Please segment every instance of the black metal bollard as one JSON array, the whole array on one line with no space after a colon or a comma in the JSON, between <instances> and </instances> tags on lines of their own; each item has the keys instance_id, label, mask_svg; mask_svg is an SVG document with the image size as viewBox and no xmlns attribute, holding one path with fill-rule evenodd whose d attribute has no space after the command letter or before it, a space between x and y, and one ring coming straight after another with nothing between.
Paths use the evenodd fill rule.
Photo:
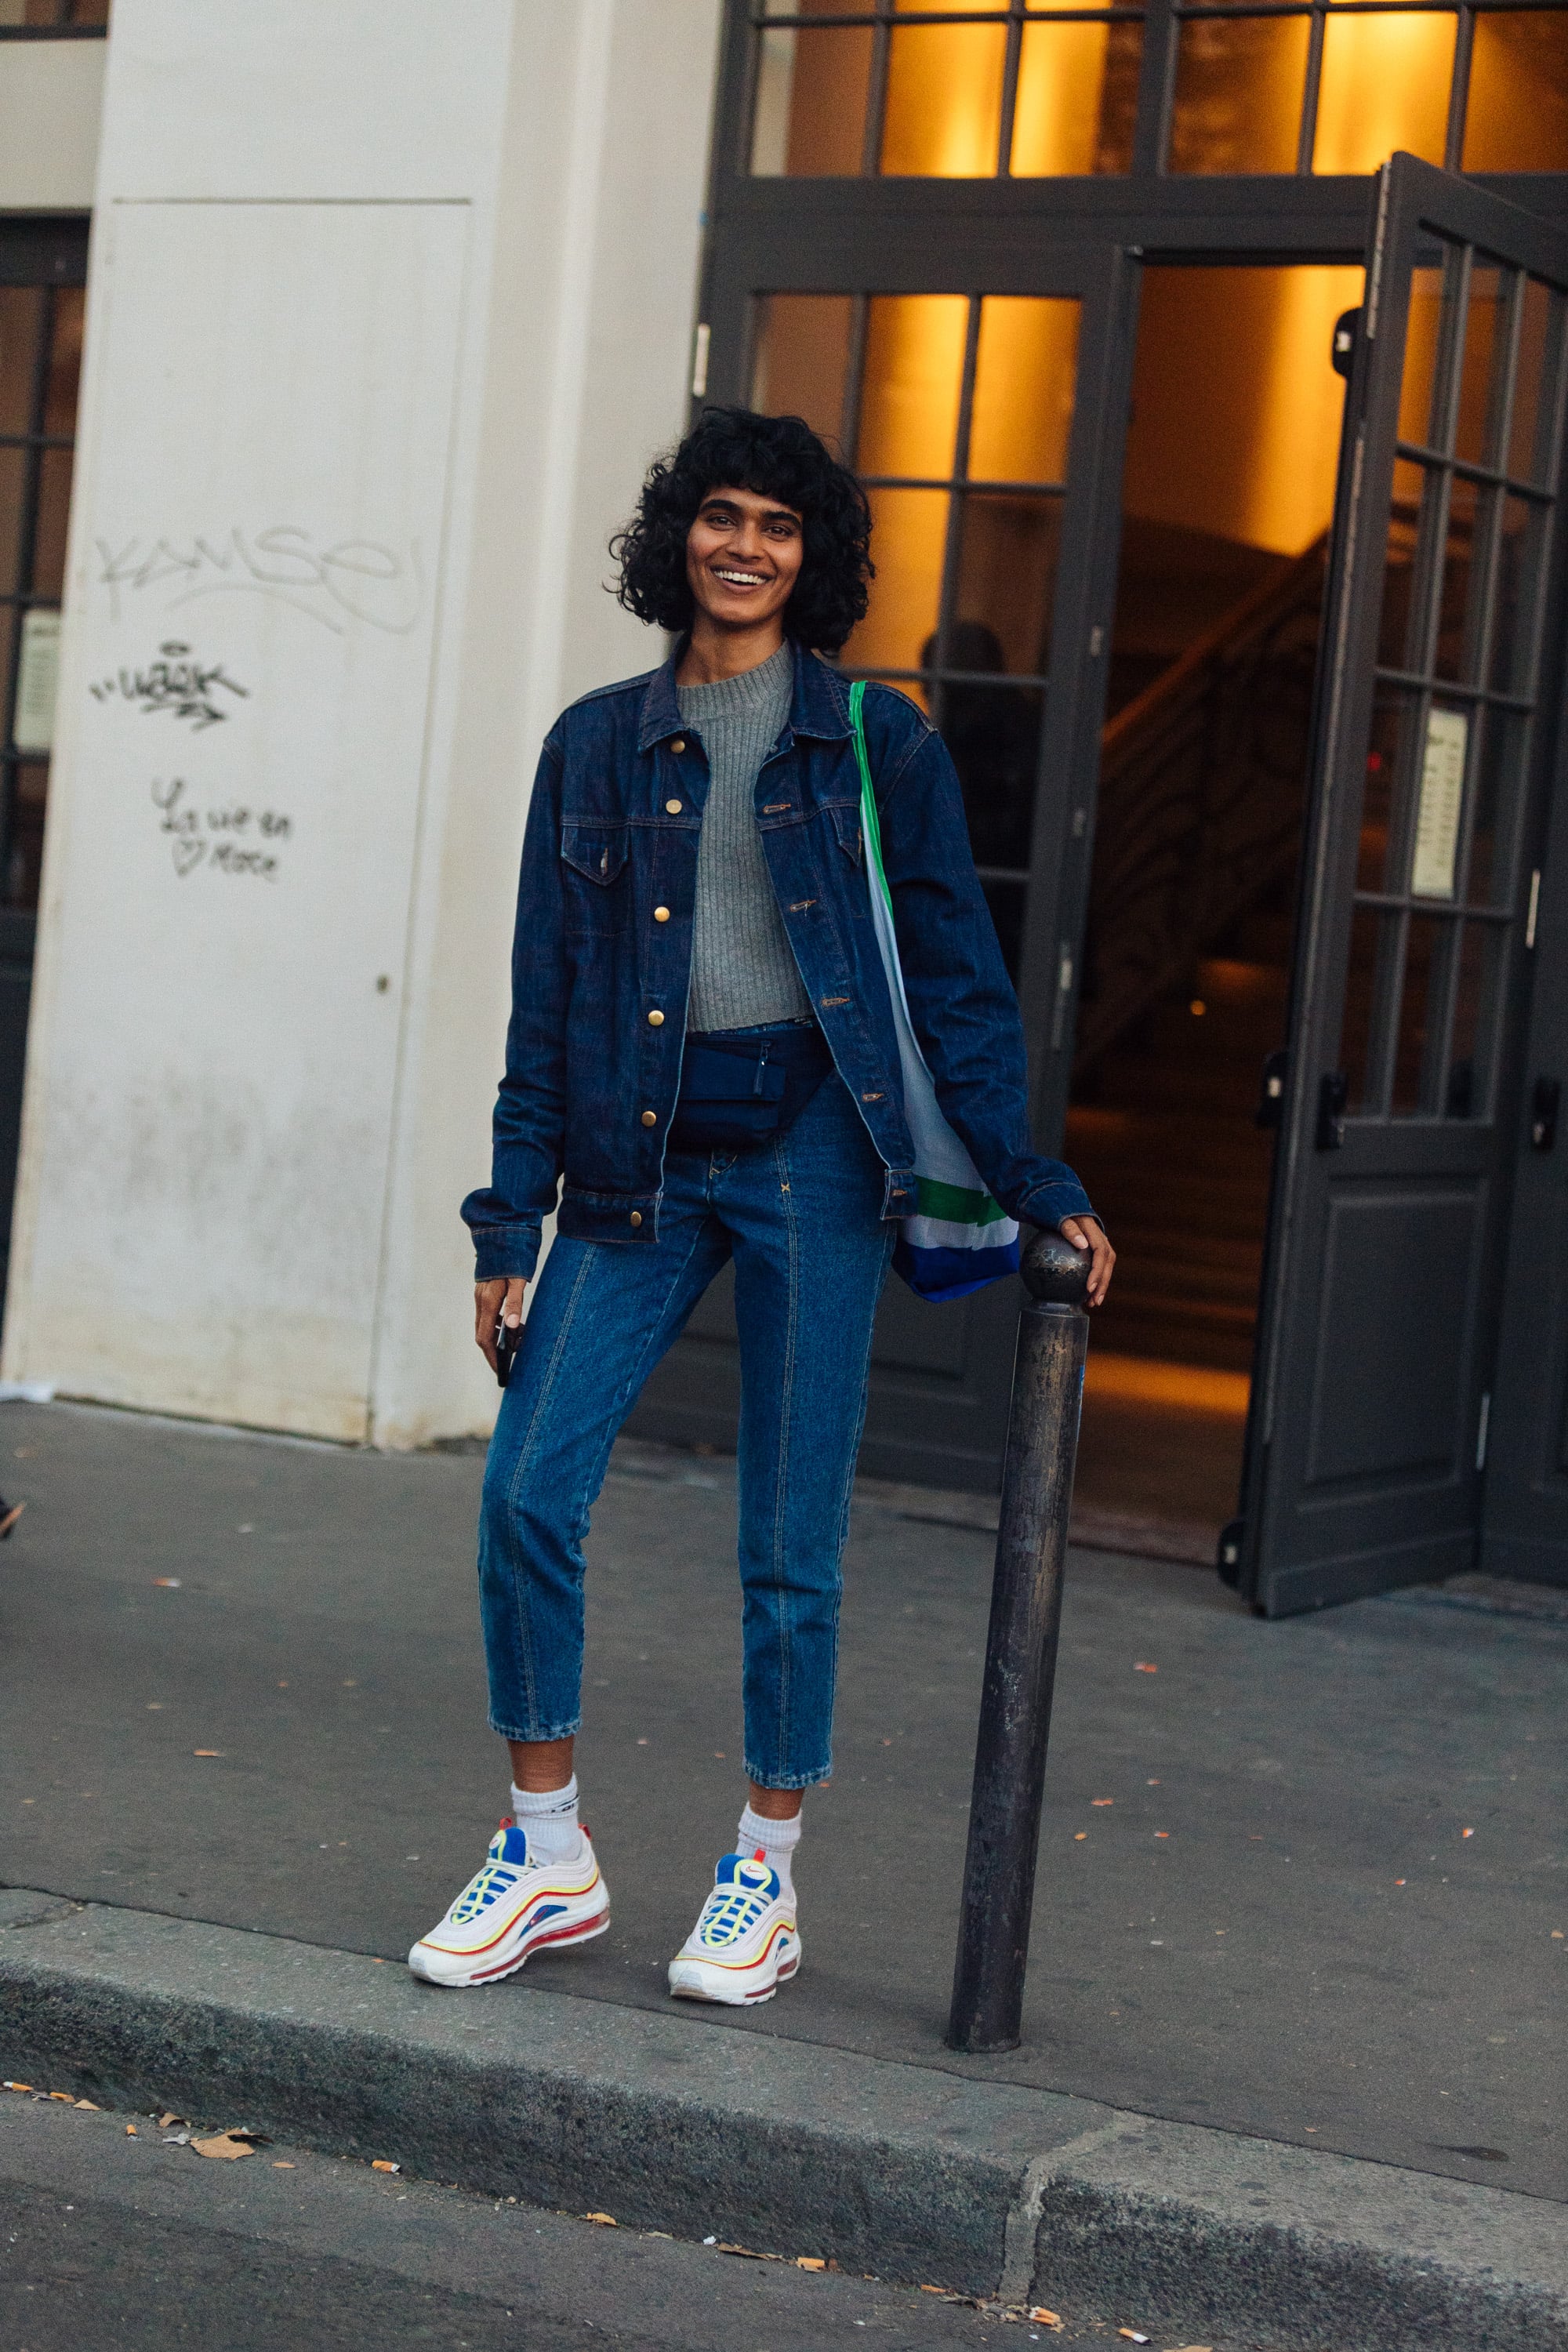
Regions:
<instances>
[{"instance_id":1,"label":"black metal bollard","mask_svg":"<svg viewBox=\"0 0 1568 2352\"><path fill-rule=\"evenodd\" d=\"M1024 1246L1021 1273L1031 1296L1020 1312L948 2043L955 2050L978 2053L1015 2049L1021 2039L1021 2017L1089 1318L1084 1301L1091 1260L1057 1234L1037 1231Z\"/></svg>"}]
</instances>

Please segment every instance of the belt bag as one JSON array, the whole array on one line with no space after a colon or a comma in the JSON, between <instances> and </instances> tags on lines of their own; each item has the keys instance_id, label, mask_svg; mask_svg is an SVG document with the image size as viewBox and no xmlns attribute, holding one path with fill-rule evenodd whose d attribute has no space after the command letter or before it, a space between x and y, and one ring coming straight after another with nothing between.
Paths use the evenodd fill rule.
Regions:
<instances>
[{"instance_id":1,"label":"belt bag","mask_svg":"<svg viewBox=\"0 0 1568 2352\"><path fill-rule=\"evenodd\" d=\"M825 1040L815 1024L753 1038L687 1037L679 1099L668 1139L670 1150L687 1152L742 1150L764 1142L788 1127L826 1075L832 1061Z\"/></svg>"},{"instance_id":2,"label":"belt bag","mask_svg":"<svg viewBox=\"0 0 1568 2352\"><path fill-rule=\"evenodd\" d=\"M963 1144L943 1116L910 1020L897 943L890 896L882 863L879 817L863 726L864 679L850 688L849 709L861 782L861 826L867 852L873 926L886 976L900 1053L905 1115L913 1140L918 1206L915 1214L900 1220L892 1267L919 1297L932 1304L956 1299L1019 1269L1019 1229L991 1196Z\"/></svg>"}]
</instances>

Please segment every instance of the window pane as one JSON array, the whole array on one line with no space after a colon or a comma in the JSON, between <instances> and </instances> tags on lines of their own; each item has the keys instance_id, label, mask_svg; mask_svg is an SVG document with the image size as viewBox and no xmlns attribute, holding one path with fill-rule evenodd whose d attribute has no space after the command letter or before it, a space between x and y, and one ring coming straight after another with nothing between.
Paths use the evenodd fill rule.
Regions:
<instances>
[{"instance_id":1,"label":"window pane","mask_svg":"<svg viewBox=\"0 0 1568 2352\"><path fill-rule=\"evenodd\" d=\"M968 299L961 295L876 296L869 304L857 463L862 474L949 478L953 470L962 376L968 320Z\"/></svg>"},{"instance_id":2,"label":"window pane","mask_svg":"<svg viewBox=\"0 0 1568 2352\"><path fill-rule=\"evenodd\" d=\"M1380 688L1374 703L1366 763L1356 878L1356 888L1378 894L1398 888L1396 868L1400 862L1394 830L1395 811L1408 802L1410 780L1417 765L1419 700L1396 690Z\"/></svg>"},{"instance_id":3,"label":"window pane","mask_svg":"<svg viewBox=\"0 0 1568 2352\"><path fill-rule=\"evenodd\" d=\"M1489 709L1480 716L1482 736L1476 765L1475 806L1465 896L1470 905L1507 905L1512 895L1516 834L1528 768L1531 722L1521 714Z\"/></svg>"},{"instance_id":4,"label":"window pane","mask_svg":"<svg viewBox=\"0 0 1568 2352\"><path fill-rule=\"evenodd\" d=\"M1326 26L1312 169L1319 173L1366 173L1377 171L1396 149L1440 164L1444 152L1457 19L1454 16L1414 12L1349 16L1331 14Z\"/></svg>"},{"instance_id":5,"label":"window pane","mask_svg":"<svg viewBox=\"0 0 1568 2352\"><path fill-rule=\"evenodd\" d=\"M1020 675L1046 675L1059 548L1062 509L1059 499L973 492L963 501L955 611L957 624L981 624L997 656L973 666Z\"/></svg>"},{"instance_id":6,"label":"window pane","mask_svg":"<svg viewBox=\"0 0 1568 2352\"><path fill-rule=\"evenodd\" d=\"M997 170L1006 36L1004 26L959 25L902 26L890 33L886 108L879 169L887 175L994 176Z\"/></svg>"},{"instance_id":7,"label":"window pane","mask_svg":"<svg viewBox=\"0 0 1568 2352\"><path fill-rule=\"evenodd\" d=\"M943 683L930 692L932 713L953 760L963 790L972 846L977 865L1026 870L1030 852L1043 697L1041 688ZM973 625L959 624L952 630L947 656L952 666L972 670L987 667L985 633Z\"/></svg>"},{"instance_id":8,"label":"window pane","mask_svg":"<svg viewBox=\"0 0 1568 2352\"><path fill-rule=\"evenodd\" d=\"M1489 505L1473 483L1456 478L1450 481L1447 520L1440 586L1434 669L1437 677L1469 682L1478 679L1481 653L1480 637L1483 616L1479 593L1484 571L1479 560L1484 537L1483 519Z\"/></svg>"},{"instance_id":9,"label":"window pane","mask_svg":"<svg viewBox=\"0 0 1568 2352\"><path fill-rule=\"evenodd\" d=\"M944 491L874 488L869 494L872 517L872 551L877 569L868 617L852 635L842 656L847 667L916 670L929 665L928 643L936 629L945 548L949 497Z\"/></svg>"},{"instance_id":10,"label":"window pane","mask_svg":"<svg viewBox=\"0 0 1568 2352\"><path fill-rule=\"evenodd\" d=\"M1508 302L1513 274L1476 257L1469 277L1454 448L1458 458L1473 464L1500 463L1502 363L1507 354Z\"/></svg>"},{"instance_id":11,"label":"window pane","mask_svg":"<svg viewBox=\"0 0 1568 2352\"><path fill-rule=\"evenodd\" d=\"M761 33L751 168L758 175L851 175L861 171L873 38L869 26L795 30L773 26ZM813 13L842 13L833 0L813 1Z\"/></svg>"},{"instance_id":12,"label":"window pane","mask_svg":"<svg viewBox=\"0 0 1568 2352\"><path fill-rule=\"evenodd\" d=\"M0 434L26 433L30 427L37 338L44 298L40 289L0 286Z\"/></svg>"},{"instance_id":13,"label":"window pane","mask_svg":"<svg viewBox=\"0 0 1568 2352\"><path fill-rule=\"evenodd\" d=\"M1197 20L1181 25L1168 169L1180 173L1291 173L1295 170L1309 45L1309 24L1305 16Z\"/></svg>"},{"instance_id":14,"label":"window pane","mask_svg":"<svg viewBox=\"0 0 1568 2352\"><path fill-rule=\"evenodd\" d=\"M1420 446L1435 446L1433 411L1444 312L1445 272L1441 268L1420 268L1412 272L1398 427L1399 439Z\"/></svg>"},{"instance_id":15,"label":"window pane","mask_svg":"<svg viewBox=\"0 0 1568 2352\"><path fill-rule=\"evenodd\" d=\"M983 300L972 411L967 471L972 480L1059 482L1064 478L1074 408L1080 307L1077 300L992 296Z\"/></svg>"},{"instance_id":16,"label":"window pane","mask_svg":"<svg viewBox=\"0 0 1568 2352\"><path fill-rule=\"evenodd\" d=\"M1444 1104L1445 1115L1452 1118L1486 1119L1489 1112L1503 933L1500 925L1466 924L1460 949L1448 1070Z\"/></svg>"},{"instance_id":17,"label":"window pane","mask_svg":"<svg viewBox=\"0 0 1568 2352\"><path fill-rule=\"evenodd\" d=\"M14 908L36 910L38 897L48 771L47 761L22 761L17 768L12 818L12 842L5 884L5 903Z\"/></svg>"},{"instance_id":18,"label":"window pane","mask_svg":"<svg viewBox=\"0 0 1568 2352\"><path fill-rule=\"evenodd\" d=\"M1142 36L1140 24L1031 25L1022 33L1010 167L1014 176L1122 173L1131 168Z\"/></svg>"},{"instance_id":19,"label":"window pane","mask_svg":"<svg viewBox=\"0 0 1568 2352\"><path fill-rule=\"evenodd\" d=\"M85 301L84 288L61 288L55 290L52 342L45 401L44 429L48 435L68 437L74 436L80 373Z\"/></svg>"},{"instance_id":20,"label":"window pane","mask_svg":"<svg viewBox=\"0 0 1568 2352\"><path fill-rule=\"evenodd\" d=\"M1409 919L1403 986L1394 1057L1392 1108L1394 1116L1436 1115L1440 1106L1436 1059L1440 1047L1433 1034L1433 1018L1442 1001L1443 965L1457 929L1451 920L1429 915L1413 915Z\"/></svg>"},{"instance_id":21,"label":"window pane","mask_svg":"<svg viewBox=\"0 0 1568 2352\"><path fill-rule=\"evenodd\" d=\"M1533 693L1539 635L1538 618L1542 599L1542 563L1547 530L1547 510L1523 499L1510 497L1505 499L1489 663L1489 682L1494 691L1527 696Z\"/></svg>"},{"instance_id":22,"label":"window pane","mask_svg":"<svg viewBox=\"0 0 1568 2352\"><path fill-rule=\"evenodd\" d=\"M63 593L73 453L68 449L46 449L41 456L37 515L31 587L35 594L58 599Z\"/></svg>"},{"instance_id":23,"label":"window pane","mask_svg":"<svg viewBox=\"0 0 1568 2352\"><path fill-rule=\"evenodd\" d=\"M1381 1110L1381 1080L1373 1063L1373 1038L1376 1007L1386 999L1386 978L1397 950L1397 918L1358 908L1352 917L1338 1066L1348 1079L1347 1108L1352 1113L1375 1113Z\"/></svg>"},{"instance_id":24,"label":"window pane","mask_svg":"<svg viewBox=\"0 0 1568 2352\"><path fill-rule=\"evenodd\" d=\"M14 593L22 583L18 577L18 554L21 509L25 475L26 453L20 450L0 448L0 594Z\"/></svg>"},{"instance_id":25,"label":"window pane","mask_svg":"<svg viewBox=\"0 0 1568 2352\"><path fill-rule=\"evenodd\" d=\"M1563 300L1539 280L1526 278L1522 290L1519 343L1506 470L1516 478L1539 484L1550 479L1552 458L1552 393L1561 356Z\"/></svg>"},{"instance_id":26,"label":"window pane","mask_svg":"<svg viewBox=\"0 0 1568 2352\"><path fill-rule=\"evenodd\" d=\"M751 396L752 407L765 415L800 415L817 433L837 447L844 430L843 410L852 331L852 304L849 297L777 294L763 297L758 303L758 326Z\"/></svg>"},{"instance_id":27,"label":"window pane","mask_svg":"<svg viewBox=\"0 0 1568 2352\"><path fill-rule=\"evenodd\" d=\"M1384 565L1377 660L1384 668L1418 670L1424 667L1426 612L1415 608L1416 563L1425 510L1435 509L1441 497L1442 473L1402 458L1395 460ZM1428 537L1434 525L1426 523Z\"/></svg>"},{"instance_id":28,"label":"window pane","mask_svg":"<svg viewBox=\"0 0 1568 2352\"><path fill-rule=\"evenodd\" d=\"M1478 14L1475 23L1462 157L1466 172L1562 172L1568 169L1568 12L1551 10Z\"/></svg>"}]
</instances>

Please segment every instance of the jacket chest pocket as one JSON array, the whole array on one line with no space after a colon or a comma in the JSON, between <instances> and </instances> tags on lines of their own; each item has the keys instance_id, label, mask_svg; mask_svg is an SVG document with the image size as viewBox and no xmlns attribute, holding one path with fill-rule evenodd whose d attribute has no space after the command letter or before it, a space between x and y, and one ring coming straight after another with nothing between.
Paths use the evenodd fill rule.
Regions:
<instances>
[{"instance_id":1,"label":"jacket chest pocket","mask_svg":"<svg viewBox=\"0 0 1568 2352\"><path fill-rule=\"evenodd\" d=\"M561 852L563 869L564 929L568 936L602 935L624 930L628 924L630 887L627 873L627 828L625 823L564 820L562 827Z\"/></svg>"},{"instance_id":2,"label":"jacket chest pocket","mask_svg":"<svg viewBox=\"0 0 1568 2352\"><path fill-rule=\"evenodd\" d=\"M859 803L835 803L830 804L828 813L834 836L838 847L858 870L863 862L863 840Z\"/></svg>"}]
</instances>

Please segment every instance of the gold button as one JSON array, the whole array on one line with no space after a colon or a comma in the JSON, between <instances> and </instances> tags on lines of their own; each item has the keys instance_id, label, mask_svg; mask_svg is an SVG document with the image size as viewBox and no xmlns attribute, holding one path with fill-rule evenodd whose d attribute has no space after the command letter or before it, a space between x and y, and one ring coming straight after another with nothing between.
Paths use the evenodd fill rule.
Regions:
<instances>
[{"instance_id":1,"label":"gold button","mask_svg":"<svg viewBox=\"0 0 1568 2352\"><path fill-rule=\"evenodd\" d=\"M657 1123L657 1114L649 1108L641 1114L641 1123L646 1127L654 1127Z\"/></svg>"},{"instance_id":2,"label":"gold button","mask_svg":"<svg viewBox=\"0 0 1568 2352\"><path fill-rule=\"evenodd\" d=\"M665 1017L664 1013L657 1009L649 1012L647 1018L648 1024L657 1027L664 1024Z\"/></svg>"},{"instance_id":3,"label":"gold button","mask_svg":"<svg viewBox=\"0 0 1568 2352\"><path fill-rule=\"evenodd\" d=\"M686 745L684 737L679 736L670 740L669 748L672 753L679 754L684 751Z\"/></svg>"},{"instance_id":4,"label":"gold button","mask_svg":"<svg viewBox=\"0 0 1568 2352\"><path fill-rule=\"evenodd\" d=\"M630 1214L630 1223L633 1227L639 1227L643 1220L641 1213L634 1211Z\"/></svg>"},{"instance_id":5,"label":"gold button","mask_svg":"<svg viewBox=\"0 0 1568 2352\"><path fill-rule=\"evenodd\" d=\"M667 813L673 814L681 812L683 803L678 799L668 799L665 804Z\"/></svg>"},{"instance_id":6,"label":"gold button","mask_svg":"<svg viewBox=\"0 0 1568 2352\"><path fill-rule=\"evenodd\" d=\"M663 923L670 919L670 910L666 907L661 906L654 908L654 919L657 922Z\"/></svg>"}]
</instances>

